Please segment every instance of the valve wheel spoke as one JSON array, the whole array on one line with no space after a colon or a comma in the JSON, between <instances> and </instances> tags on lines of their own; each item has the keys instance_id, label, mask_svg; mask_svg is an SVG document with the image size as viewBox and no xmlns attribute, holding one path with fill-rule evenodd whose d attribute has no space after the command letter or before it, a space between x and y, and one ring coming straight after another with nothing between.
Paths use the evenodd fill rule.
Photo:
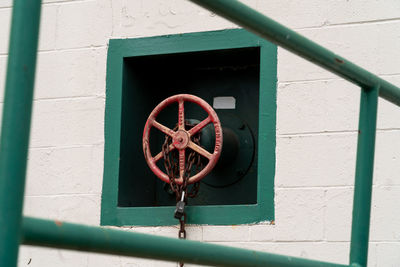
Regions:
<instances>
[{"instance_id":1,"label":"valve wheel spoke","mask_svg":"<svg viewBox=\"0 0 400 267\"><path fill-rule=\"evenodd\" d=\"M179 152L179 170L180 178L182 178L183 180L184 177L186 165L185 160L185 149L180 149Z\"/></svg>"},{"instance_id":2,"label":"valve wheel spoke","mask_svg":"<svg viewBox=\"0 0 400 267\"><path fill-rule=\"evenodd\" d=\"M190 136L192 136L201 130L211 122L211 119L209 115L208 117L196 125L188 131Z\"/></svg>"},{"instance_id":3,"label":"valve wheel spoke","mask_svg":"<svg viewBox=\"0 0 400 267\"><path fill-rule=\"evenodd\" d=\"M153 126L164 133L165 134L171 137L173 137L175 133L175 131L174 131L160 123L155 120L152 121L152 126Z\"/></svg>"},{"instance_id":4,"label":"valve wheel spoke","mask_svg":"<svg viewBox=\"0 0 400 267\"><path fill-rule=\"evenodd\" d=\"M185 121L184 110L184 101L182 97L180 100L179 98L179 102L178 119L178 129L181 130L185 130L185 124L184 119Z\"/></svg>"},{"instance_id":5,"label":"valve wheel spoke","mask_svg":"<svg viewBox=\"0 0 400 267\"><path fill-rule=\"evenodd\" d=\"M190 148L204 157L205 157L210 160L212 158L213 154L210 153L202 147L198 145L191 141L188 143L188 147Z\"/></svg>"},{"instance_id":6,"label":"valve wheel spoke","mask_svg":"<svg viewBox=\"0 0 400 267\"><path fill-rule=\"evenodd\" d=\"M163 159L163 154L164 154L162 150L161 152L159 152L154 158L153 156L153 161L156 162L158 162L162 157ZM169 152L173 151L175 148L176 147L172 144L170 144L169 147Z\"/></svg>"}]
</instances>

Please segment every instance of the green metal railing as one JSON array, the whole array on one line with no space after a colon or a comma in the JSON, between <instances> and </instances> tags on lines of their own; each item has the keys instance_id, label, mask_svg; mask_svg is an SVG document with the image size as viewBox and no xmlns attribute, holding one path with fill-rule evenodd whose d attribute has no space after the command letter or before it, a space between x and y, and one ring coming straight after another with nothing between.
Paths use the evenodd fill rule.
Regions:
<instances>
[{"instance_id":1,"label":"green metal railing","mask_svg":"<svg viewBox=\"0 0 400 267\"><path fill-rule=\"evenodd\" d=\"M0 144L0 266L16 266L19 246L23 244L132 256L170 261L182 261L190 263L224 266L342 266L365 267L367 263L374 153L378 96L400 106L400 88L382 79L246 6L234 0L191 0L194 2L242 26L258 35L275 43L361 87L361 97L354 197L350 257L348 265L317 261L198 242L161 237L115 230L26 217L22 216L27 154L29 138L40 13L41 0L15 0L13 10L2 125Z\"/></svg>"}]
</instances>

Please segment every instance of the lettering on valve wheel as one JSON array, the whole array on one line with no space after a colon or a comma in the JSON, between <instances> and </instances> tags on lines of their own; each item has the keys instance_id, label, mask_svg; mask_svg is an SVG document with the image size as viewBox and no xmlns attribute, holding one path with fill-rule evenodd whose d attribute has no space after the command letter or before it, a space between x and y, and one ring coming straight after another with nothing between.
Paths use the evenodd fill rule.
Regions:
<instances>
[{"instance_id":1,"label":"lettering on valve wheel","mask_svg":"<svg viewBox=\"0 0 400 267\"><path fill-rule=\"evenodd\" d=\"M185 162L185 154L183 153L179 153L179 160L180 166L184 166Z\"/></svg>"},{"instance_id":2,"label":"lettering on valve wheel","mask_svg":"<svg viewBox=\"0 0 400 267\"><path fill-rule=\"evenodd\" d=\"M184 114L183 110L179 110L178 115L179 117L179 121L183 121Z\"/></svg>"},{"instance_id":3,"label":"lettering on valve wheel","mask_svg":"<svg viewBox=\"0 0 400 267\"><path fill-rule=\"evenodd\" d=\"M220 151L221 147L221 130L218 124L219 123L214 123L216 139L215 146L215 151L218 152Z\"/></svg>"}]
</instances>

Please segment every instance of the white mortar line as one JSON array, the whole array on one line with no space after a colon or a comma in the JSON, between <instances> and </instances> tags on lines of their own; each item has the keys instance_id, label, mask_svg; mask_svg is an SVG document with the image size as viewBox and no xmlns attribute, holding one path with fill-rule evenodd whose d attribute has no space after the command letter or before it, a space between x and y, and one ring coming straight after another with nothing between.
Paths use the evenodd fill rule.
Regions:
<instances>
[{"instance_id":1,"label":"white mortar line","mask_svg":"<svg viewBox=\"0 0 400 267\"><path fill-rule=\"evenodd\" d=\"M313 26L298 28L293 28L298 31L307 30L312 30L317 29L315 30L321 29L340 28L350 26L359 26L370 25L385 24L396 23L400 21L400 17L396 18L392 18L380 19L366 21L364 20L351 22L337 23L331 23L319 26Z\"/></svg>"},{"instance_id":2,"label":"white mortar line","mask_svg":"<svg viewBox=\"0 0 400 267\"><path fill-rule=\"evenodd\" d=\"M350 83L352 83L338 76L334 77L336 78L317 78L313 79L295 80L278 80L277 83L279 85L293 84L302 83L323 82L338 81L344 81ZM378 76L382 78L389 77L395 77L400 75L400 73L395 73L377 73L377 77ZM278 58L278 65L279 63L279 56ZM278 74L279 76L279 71ZM356 86L358 85L353 85Z\"/></svg>"},{"instance_id":3,"label":"white mortar line","mask_svg":"<svg viewBox=\"0 0 400 267\"><path fill-rule=\"evenodd\" d=\"M109 46L106 44L102 45L92 45L79 47L63 48L59 48L38 50L38 54L52 53L57 52L63 52L78 51L83 50L81 51L90 50L99 50L102 48L106 48ZM0 53L0 57L7 57L8 53ZM107 39L106 41L108 41Z\"/></svg>"},{"instance_id":4,"label":"white mortar line","mask_svg":"<svg viewBox=\"0 0 400 267\"><path fill-rule=\"evenodd\" d=\"M96 192L98 193L67 193L59 194L49 195L45 194L41 195L25 195L25 197L35 198L42 197L50 198L65 197L72 197L89 196L101 196L101 192Z\"/></svg>"},{"instance_id":5,"label":"white mortar line","mask_svg":"<svg viewBox=\"0 0 400 267\"><path fill-rule=\"evenodd\" d=\"M100 146L104 145L104 141L95 143L87 144L75 144L69 145L51 146L30 146L29 149L30 150L50 149L65 149L74 148L87 147L91 147Z\"/></svg>"},{"instance_id":6,"label":"white mortar line","mask_svg":"<svg viewBox=\"0 0 400 267\"><path fill-rule=\"evenodd\" d=\"M338 189L353 189L355 185L325 185L323 186L275 186L275 190L277 191L294 190L322 190L327 189L325 190ZM400 184L389 185L381 184L373 184L373 188L380 188L378 189L387 188L399 188Z\"/></svg>"},{"instance_id":7,"label":"white mortar line","mask_svg":"<svg viewBox=\"0 0 400 267\"><path fill-rule=\"evenodd\" d=\"M29 147L29 150L42 150L55 149L59 150L66 149L85 148L90 147L95 147L104 145L104 142L100 142L102 143L84 144L71 145L57 146L45 146L33 147Z\"/></svg>"},{"instance_id":8,"label":"white mortar line","mask_svg":"<svg viewBox=\"0 0 400 267\"><path fill-rule=\"evenodd\" d=\"M35 98L34 101L35 102L55 101L59 101L78 100L82 100L101 99L105 100L105 95L83 95L81 96L74 96L56 97L51 97L45 98L47 97L39 98Z\"/></svg>"},{"instance_id":9,"label":"white mortar line","mask_svg":"<svg viewBox=\"0 0 400 267\"><path fill-rule=\"evenodd\" d=\"M314 132L294 133L284 133L278 134L277 132L277 138L288 138L299 137L320 136L341 135L348 135L357 134L358 130L341 130L339 131L324 131ZM395 132L400 130L400 128L377 128L377 133L386 132Z\"/></svg>"}]
</instances>

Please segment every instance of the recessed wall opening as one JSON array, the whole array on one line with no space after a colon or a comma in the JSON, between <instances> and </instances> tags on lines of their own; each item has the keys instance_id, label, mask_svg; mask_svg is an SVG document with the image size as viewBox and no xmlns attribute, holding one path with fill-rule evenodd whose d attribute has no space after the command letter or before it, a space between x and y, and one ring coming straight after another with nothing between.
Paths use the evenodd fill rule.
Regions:
<instances>
[{"instance_id":1,"label":"recessed wall opening","mask_svg":"<svg viewBox=\"0 0 400 267\"><path fill-rule=\"evenodd\" d=\"M107 79L105 125L105 146L101 225L172 225L177 223L173 216L177 201L169 187L152 172L146 162L143 152L142 137L145 124L151 112L162 100L177 94L190 94L201 98L214 108L221 123L223 142L220 159L210 173L202 179L197 197L189 199L186 211L188 224L213 224L218 225L252 223L274 219L274 196L276 113L276 76L277 50L276 46L243 29L225 30L128 39L112 39L109 44L107 63ZM185 119L188 129L206 118L206 111L196 104L184 101ZM178 121L178 104L174 103L162 110L157 116L156 120L173 130ZM149 133L149 149L153 157L161 152L166 136L152 126ZM215 128L210 125L202 129L199 144L211 153L215 149ZM160 170L165 172L162 159L156 163ZM192 149L186 148L186 160ZM204 157L199 163L207 164L208 160Z\"/></svg>"},{"instance_id":2,"label":"recessed wall opening","mask_svg":"<svg viewBox=\"0 0 400 267\"><path fill-rule=\"evenodd\" d=\"M118 191L118 207L143 207L172 206L176 204L175 196L169 192L168 187L151 172L144 159L142 149L142 131L148 116L154 107L164 99L175 94L186 93L198 96L212 105L218 104L216 110L226 134L230 133L240 147L240 152L227 162L223 162L229 152L229 141L227 136L219 164L201 183L198 196L190 200L189 205L222 205L253 204L257 203L257 148L260 58L260 47L230 49L185 53L180 53L124 58L122 109L121 140L120 161ZM173 129L177 121L177 105L171 105L159 115L158 120ZM206 117L204 110L194 104L185 103L185 118L200 121ZM159 131L153 131L151 138L151 149L153 154L160 152L165 138ZM235 108L223 108L232 104L232 99L235 100ZM161 163L160 168L165 169Z\"/></svg>"}]
</instances>

